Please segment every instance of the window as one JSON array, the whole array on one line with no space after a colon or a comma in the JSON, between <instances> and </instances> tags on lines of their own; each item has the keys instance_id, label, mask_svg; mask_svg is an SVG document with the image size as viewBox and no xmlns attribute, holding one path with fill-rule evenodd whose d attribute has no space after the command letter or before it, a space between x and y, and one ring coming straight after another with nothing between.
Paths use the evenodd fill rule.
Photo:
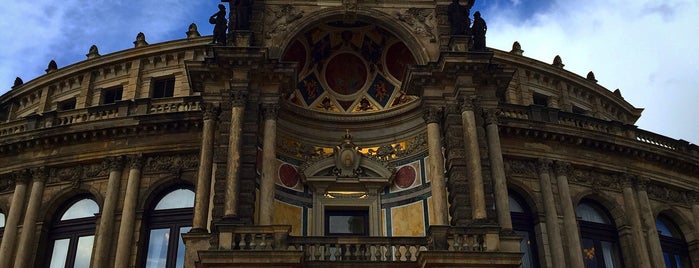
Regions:
<instances>
[{"instance_id":1,"label":"window","mask_svg":"<svg viewBox=\"0 0 699 268\"><path fill-rule=\"evenodd\" d=\"M510 191L509 200L510 213L514 232L523 237L520 243L520 249L524 254L522 258L522 268L530 268L539 267L538 255L536 243L536 239L534 227L535 223L533 215L530 209L521 197L511 192Z\"/></svg>"},{"instance_id":2,"label":"window","mask_svg":"<svg viewBox=\"0 0 699 268\"><path fill-rule=\"evenodd\" d=\"M4 213L0 212L0 243L1 243L4 232L5 222L6 222L6 218Z\"/></svg>"},{"instance_id":3,"label":"window","mask_svg":"<svg viewBox=\"0 0 699 268\"><path fill-rule=\"evenodd\" d=\"M537 93L533 93L533 104L536 105L547 107L548 105L548 96L541 94Z\"/></svg>"},{"instance_id":4,"label":"window","mask_svg":"<svg viewBox=\"0 0 699 268\"><path fill-rule=\"evenodd\" d=\"M184 244L180 234L190 232L193 217L194 193L192 190L184 188L177 188L165 193L148 212L146 223L145 241L148 241L148 248L146 249L146 257L141 267L151 268L162 267L167 268L184 267Z\"/></svg>"},{"instance_id":5,"label":"window","mask_svg":"<svg viewBox=\"0 0 699 268\"><path fill-rule=\"evenodd\" d=\"M605 268L622 267L619 251L619 246L617 230L613 221L606 210L592 200L583 199L576 208L576 213L579 220L583 259L586 268Z\"/></svg>"},{"instance_id":6,"label":"window","mask_svg":"<svg viewBox=\"0 0 699 268\"><path fill-rule=\"evenodd\" d=\"M153 80L152 93L152 98L162 98L173 97L174 93L175 77L169 78L162 78Z\"/></svg>"},{"instance_id":7,"label":"window","mask_svg":"<svg viewBox=\"0 0 699 268\"><path fill-rule=\"evenodd\" d=\"M47 258L49 261L47 266L51 268L68 267L90 267L91 256L94 240L94 235L96 218L95 214L99 213L99 207L95 201L88 196L80 196L69 201L65 207L61 210L60 217L56 217L53 221L49 234L49 248Z\"/></svg>"},{"instance_id":8,"label":"window","mask_svg":"<svg viewBox=\"0 0 699 268\"><path fill-rule=\"evenodd\" d=\"M102 104L109 104L114 103L122 99L123 87L119 86L117 87L110 88L103 90L102 95Z\"/></svg>"},{"instance_id":9,"label":"window","mask_svg":"<svg viewBox=\"0 0 699 268\"><path fill-rule=\"evenodd\" d=\"M681 231L675 223L668 217L661 214L656 220L656 228L658 232L664 259L665 265L668 268L675 268L690 267L688 255L688 246Z\"/></svg>"},{"instance_id":10,"label":"window","mask_svg":"<svg viewBox=\"0 0 699 268\"><path fill-rule=\"evenodd\" d=\"M61 111L72 110L76 108L76 99L74 98L67 100L58 103L58 111Z\"/></svg>"},{"instance_id":11,"label":"window","mask_svg":"<svg viewBox=\"0 0 699 268\"><path fill-rule=\"evenodd\" d=\"M369 216L368 209L353 209L329 209L325 211L325 235L332 236L369 236Z\"/></svg>"}]
</instances>

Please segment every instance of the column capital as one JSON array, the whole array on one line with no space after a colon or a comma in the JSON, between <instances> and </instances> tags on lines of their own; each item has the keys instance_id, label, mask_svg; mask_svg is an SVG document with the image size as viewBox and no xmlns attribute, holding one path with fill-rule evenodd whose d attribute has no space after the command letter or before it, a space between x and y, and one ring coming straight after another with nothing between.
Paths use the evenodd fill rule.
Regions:
<instances>
[{"instance_id":1,"label":"column capital","mask_svg":"<svg viewBox=\"0 0 699 268\"><path fill-rule=\"evenodd\" d=\"M434 123L440 123L441 119L441 109L440 107L432 106L426 106L423 110L423 118L427 124Z\"/></svg>"},{"instance_id":2,"label":"column capital","mask_svg":"<svg viewBox=\"0 0 699 268\"><path fill-rule=\"evenodd\" d=\"M131 170L132 169L141 169L143 166L143 156L140 154L136 154L132 155L128 155L127 158L127 162Z\"/></svg>"},{"instance_id":3,"label":"column capital","mask_svg":"<svg viewBox=\"0 0 699 268\"><path fill-rule=\"evenodd\" d=\"M236 107L244 107L247 101L248 97L248 91L246 90L240 90L232 89L230 92L230 96L231 106Z\"/></svg>"},{"instance_id":4,"label":"column capital","mask_svg":"<svg viewBox=\"0 0 699 268\"><path fill-rule=\"evenodd\" d=\"M211 103L205 103L200 106L203 113L203 119L204 121L211 120L215 120L218 115L220 111L220 110L217 104Z\"/></svg>"},{"instance_id":5,"label":"column capital","mask_svg":"<svg viewBox=\"0 0 699 268\"><path fill-rule=\"evenodd\" d=\"M484 113L484 115L483 115L485 119L486 125L490 125L493 124L497 125L500 117L501 117L502 113L499 109L487 109Z\"/></svg>"},{"instance_id":6,"label":"column capital","mask_svg":"<svg viewBox=\"0 0 699 268\"><path fill-rule=\"evenodd\" d=\"M624 173L619 176L619 180L623 188L633 188L637 179L638 178L634 175Z\"/></svg>"},{"instance_id":7,"label":"column capital","mask_svg":"<svg viewBox=\"0 0 699 268\"><path fill-rule=\"evenodd\" d=\"M539 158L537 162L537 169L541 175L541 173L548 173L550 170L552 164L552 160L543 158Z\"/></svg>"},{"instance_id":8,"label":"column capital","mask_svg":"<svg viewBox=\"0 0 699 268\"><path fill-rule=\"evenodd\" d=\"M23 169L21 170L17 170L10 173L10 180L16 184L26 184L31 180L32 176L28 169Z\"/></svg>"},{"instance_id":9,"label":"column capital","mask_svg":"<svg viewBox=\"0 0 699 268\"><path fill-rule=\"evenodd\" d=\"M650 179L642 177L635 177L634 184L636 188L637 191L647 191L648 186L650 183Z\"/></svg>"},{"instance_id":10,"label":"column capital","mask_svg":"<svg viewBox=\"0 0 699 268\"><path fill-rule=\"evenodd\" d=\"M32 181L35 181L46 182L49 176L48 175L48 169L44 167L34 167L36 168L32 168L28 171L30 172L32 177Z\"/></svg>"},{"instance_id":11,"label":"column capital","mask_svg":"<svg viewBox=\"0 0 699 268\"><path fill-rule=\"evenodd\" d=\"M460 102L461 110L462 113L468 111L475 111L476 109L479 105L480 101L477 95L471 95L463 98L458 102Z\"/></svg>"},{"instance_id":12,"label":"column capital","mask_svg":"<svg viewBox=\"0 0 699 268\"><path fill-rule=\"evenodd\" d=\"M263 118L266 120L276 120L280 106L276 103L264 103L260 105L263 113Z\"/></svg>"},{"instance_id":13,"label":"column capital","mask_svg":"<svg viewBox=\"0 0 699 268\"><path fill-rule=\"evenodd\" d=\"M112 157L107 157L104 161L104 165L110 172L115 171L121 170L124 166L124 157L122 156L110 156Z\"/></svg>"},{"instance_id":14,"label":"column capital","mask_svg":"<svg viewBox=\"0 0 699 268\"><path fill-rule=\"evenodd\" d=\"M571 175L573 170L572 166L569 162L563 161L558 161L558 160L553 162L555 171L558 176L569 176Z\"/></svg>"}]
</instances>

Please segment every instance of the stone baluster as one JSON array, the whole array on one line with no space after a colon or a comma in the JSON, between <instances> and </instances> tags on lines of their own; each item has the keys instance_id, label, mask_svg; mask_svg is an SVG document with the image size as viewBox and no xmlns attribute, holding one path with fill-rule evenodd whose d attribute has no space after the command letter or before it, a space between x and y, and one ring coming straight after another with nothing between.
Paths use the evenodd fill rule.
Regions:
<instances>
[{"instance_id":1,"label":"stone baluster","mask_svg":"<svg viewBox=\"0 0 699 268\"><path fill-rule=\"evenodd\" d=\"M274 175L275 174L276 160L276 120L279 107L277 104L263 104L262 108L264 117L263 151L262 172L262 176L260 184L260 201L259 206L260 210L259 215L259 225L269 225L273 224L275 184L276 179Z\"/></svg>"},{"instance_id":2,"label":"stone baluster","mask_svg":"<svg viewBox=\"0 0 699 268\"><path fill-rule=\"evenodd\" d=\"M35 254L34 243L34 235L35 237L37 219L41 210L41 203L47 177L45 167L31 169L32 183L28 206L26 210L19 242L16 253L15 262L13 267L32 267L32 261L31 256Z\"/></svg>"},{"instance_id":3,"label":"stone baluster","mask_svg":"<svg viewBox=\"0 0 699 268\"><path fill-rule=\"evenodd\" d=\"M210 199L211 185L211 181L213 166L213 156L214 134L216 123L216 119L219 113L219 108L213 104L209 103L202 105L203 115L203 122L202 141L197 178L194 213L192 229L190 232L195 233L201 233L208 232L208 218Z\"/></svg>"},{"instance_id":4,"label":"stone baluster","mask_svg":"<svg viewBox=\"0 0 699 268\"><path fill-rule=\"evenodd\" d=\"M247 91L232 91L231 102L232 106L231 111L231 116L229 136L227 166L227 170L225 198L224 215L227 218L231 218L236 216L237 212L239 185L239 178L241 143L244 111L247 98Z\"/></svg>"},{"instance_id":5,"label":"stone baluster","mask_svg":"<svg viewBox=\"0 0 699 268\"><path fill-rule=\"evenodd\" d=\"M551 160L545 159L540 159L537 164L541 188L541 192L544 206L546 223L548 232L547 232L549 243L549 248L551 253L552 267L566 267L566 265L558 220L558 216L555 203L556 203L552 189L552 185L549 172L550 172Z\"/></svg>"},{"instance_id":6,"label":"stone baluster","mask_svg":"<svg viewBox=\"0 0 699 268\"><path fill-rule=\"evenodd\" d=\"M486 123L486 131L488 143L489 155L494 184L495 202L497 210L497 216L500 227L506 230L512 230L512 222L510 214L509 201L506 176L504 166L498 126L498 116L500 112L497 110L488 110L485 115Z\"/></svg>"},{"instance_id":7,"label":"stone baluster","mask_svg":"<svg viewBox=\"0 0 699 268\"><path fill-rule=\"evenodd\" d=\"M442 147L440 129L440 110L435 107L427 107L424 111L423 118L427 125L427 138L429 158L429 165L431 177L431 190L434 215L433 225L448 225L448 217L446 193L446 185L444 173L444 159L442 151Z\"/></svg>"},{"instance_id":8,"label":"stone baluster","mask_svg":"<svg viewBox=\"0 0 699 268\"><path fill-rule=\"evenodd\" d=\"M18 232L18 224L24 209L28 181L30 180L31 174L26 170L14 171L10 176L15 185L8 215L7 216L3 235L0 241L0 267L9 267L12 258Z\"/></svg>"},{"instance_id":9,"label":"stone baluster","mask_svg":"<svg viewBox=\"0 0 699 268\"><path fill-rule=\"evenodd\" d=\"M568 181L568 177L570 174L572 169L570 164L566 162L556 161L554 166L556 175L560 202L563 213L563 222L568 252L569 267L576 267L583 268L584 266L581 244L575 211L572 201Z\"/></svg>"},{"instance_id":10,"label":"stone baluster","mask_svg":"<svg viewBox=\"0 0 699 268\"><path fill-rule=\"evenodd\" d=\"M141 176L141 169L143 164L141 155L132 155L128 157L129 171L124 202L119 230L119 234L117 244L117 249L114 268L124 268L129 266L131 258L130 258L133 246L132 243L136 230L134 229L137 203L138 201L139 191Z\"/></svg>"},{"instance_id":11,"label":"stone baluster","mask_svg":"<svg viewBox=\"0 0 699 268\"><path fill-rule=\"evenodd\" d=\"M487 215L486 213L485 196L483 182L481 162L481 158L478 140L476 119L475 116L473 99L467 99L462 102L461 108L464 144L466 150L467 176L470 182L471 194L472 218L477 221L486 219Z\"/></svg>"}]
</instances>

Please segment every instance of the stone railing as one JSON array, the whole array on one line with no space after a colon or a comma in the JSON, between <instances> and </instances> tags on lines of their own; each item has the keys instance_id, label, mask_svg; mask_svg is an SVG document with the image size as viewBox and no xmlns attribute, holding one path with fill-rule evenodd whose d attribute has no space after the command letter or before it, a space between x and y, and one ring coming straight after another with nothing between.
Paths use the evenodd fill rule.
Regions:
<instances>
[{"instance_id":1,"label":"stone railing","mask_svg":"<svg viewBox=\"0 0 699 268\"><path fill-rule=\"evenodd\" d=\"M417 261L418 252L427 250L427 243L426 238L422 237L290 237L289 249L303 251L306 261L356 261L379 262L413 262Z\"/></svg>"},{"instance_id":2,"label":"stone railing","mask_svg":"<svg viewBox=\"0 0 699 268\"><path fill-rule=\"evenodd\" d=\"M695 145L683 140L678 140L647 131L639 129L636 126L616 121L610 121L573 113L563 112L557 109L538 106L525 106L509 104L500 104L503 119L508 120L528 120L559 124L584 130L588 130L600 133L623 137L660 148L685 153L689 153L695 156L699 157L699 146Z\"/></svg>"},{"instance_id":3,"label":"stone railing","mask_svg":"<svg viewBox=\"0 0 699 268\"><path fill-rule=\"evenodd\" d=\"M195 111L200 111L201 98L197 96L189 96L185 97L180 97L157 99L148 99L126 100L111 104L64 111L52 111L37 115L33 115L9 122L0 124L0 137L5 137L33 130L54 127L71 125L81 123L133 116L155 114Z\"/></svg>"}]
</instances>

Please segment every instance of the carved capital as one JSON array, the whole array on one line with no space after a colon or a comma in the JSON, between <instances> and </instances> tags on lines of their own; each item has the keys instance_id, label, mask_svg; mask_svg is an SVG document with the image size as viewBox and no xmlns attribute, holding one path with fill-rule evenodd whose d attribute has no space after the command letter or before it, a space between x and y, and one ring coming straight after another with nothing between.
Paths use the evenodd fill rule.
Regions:
<instances>
[{"instance_id":1,"label":"carved capital","mask_svg":"<svg viewBox=\"0 0 699 268\"><path fill-rule=\"evenodd\" d=\"M489 109L485 111L483 115L485 119L486 125L490 125L493 124L497 125L500 117L502 116L502 112L500 110L496 109Z\"/></svg>"},{"instance_id":2,"label":"carved capital","mask_svg":"<svg viewBox=\"0 0 699 268\"><path fill-rule=\"evenodd\" d=\"M217 117L220 111L219 106L212 103L205 103L200 106L203 113L203 120L205 121L212 120L216 120Z\"/></svg>"},{"instance_id":3,"label":"carved capital","mask_svg":"<svg viewBox=\"0 0 699 268\"><path fill-rule=\"evenodd\" d=\"M439 107L429 106L424 109L423 114L423 118L427 124L434 123L439 123L441 118L441 110Z\"/></svg>"},{"instance_id":4,"label":"carved capital","mask_svg":"<svg viewBox=\"0 0 699 268\"><path fill-rule=\"evenodd\" d=\"M544 174L549 172L552 164L552 161L549 159L540 158L537 162L537 169L539 173L540 174Z\"/></svg>"},{"instance_id":5,"label":"carved capital","mask_svg":"<svg viewBox=\"0 0 699 268\"><path fill-rule=\"evenodd\" d=\"M261 108L263 113L263 118L266 120L276 120L276 119L278 115L279 105L275 103L264 103L266 104L262 104Z\"/></svg>"},{"instance_id":6,"label":"carved capital","mask_svg":"<svg viewBox=\"0 0 699 268\"><path fill-rule=\"evenodd\" d=\"M635 185L637 191L647 191L650 181L648 178L636 177L634 185Z\"/></svg>"},{"instance_id":7,"label":"carved capital","mask_svg":"<svg viewBox=\"0 0 699 268\"><path fill-rule=\"evenodd\" d=\"M230 96L231 106L236 107L244 107L247 101L248 97L248 91L244 90L232 90Z\"/></svg>"},{"instance_id":8,"label":"carved capital","mask_svg":"<svg viewBox=\"0 0 699 268\"><path fill-rule=\"evenodd\" d=\"M143 159L142 155L138 154L136 155L129 155L127 158L127 162L131 170L132 169L138 169L140 170L143 166Z\"/></svg>"},{"instance_id":9,"label":"carved capital","mask_svg":"<svg viewBox=\"0 0 699 268\"><path fill-rule=\"evenodd\" d=\"M474 111L475 107L473 100L471 98L467 98L460 101L460 105L461 111L462 113L468 111Z\"/></svg>"},{"instance_id":10,"label":"carved capital","mask_svg":"<svg viewBox=\"0 0 699 268\"><path fill-rule=\"evenodd\" d=\"M32 178L33 181L46 182L48 177L48 169L47 169L44 167L38 167L34 168L31 168L30 171Z\"/></svg>"},{"instance_id":11,"label":"carved capital","mask_svg":"<svg viewBox=\"0 0 699 268\"><path fill-rule=\"evenodd\" d=\"M623 188L633 188L636 181L637 181L637 177L633 175L627 174L622 174L619 178L619 180Z\"/></svg>"},{"instance_id":12,"label":"carved capital","mask_svg":"<svg viewBox=\"0 0 699 268\"><path fill-rule=\"evenodd\" d=\"M573 168L569 162L561 161L554 161L554 169L557 175L560 176L564 176L569 177L572 173Z\"/></svg>"},{"instance_id":13,"label":"carved capital","mask_svg":"<svg viewBox=\"0 0 699 268\"><path fill-rule=\"evenodd\" d=\"M104 161L104 165L110 172L114 171L118 171L124 168L124 157L122 156L113 156L111 157L107 157Z\"/></svg>"},{"instance_id":14,"label":"carved capital","mask_svg":"<svg viewBox=\"0 0 699 268\"><path fill-rule=\"evenodd\" d=\"M16 184L26 184L31 180L32 176L32 174L27 169L23 169L21 170L17 170L10 173L10 180L14 182Z\"/></svg>"}]
</instances>

